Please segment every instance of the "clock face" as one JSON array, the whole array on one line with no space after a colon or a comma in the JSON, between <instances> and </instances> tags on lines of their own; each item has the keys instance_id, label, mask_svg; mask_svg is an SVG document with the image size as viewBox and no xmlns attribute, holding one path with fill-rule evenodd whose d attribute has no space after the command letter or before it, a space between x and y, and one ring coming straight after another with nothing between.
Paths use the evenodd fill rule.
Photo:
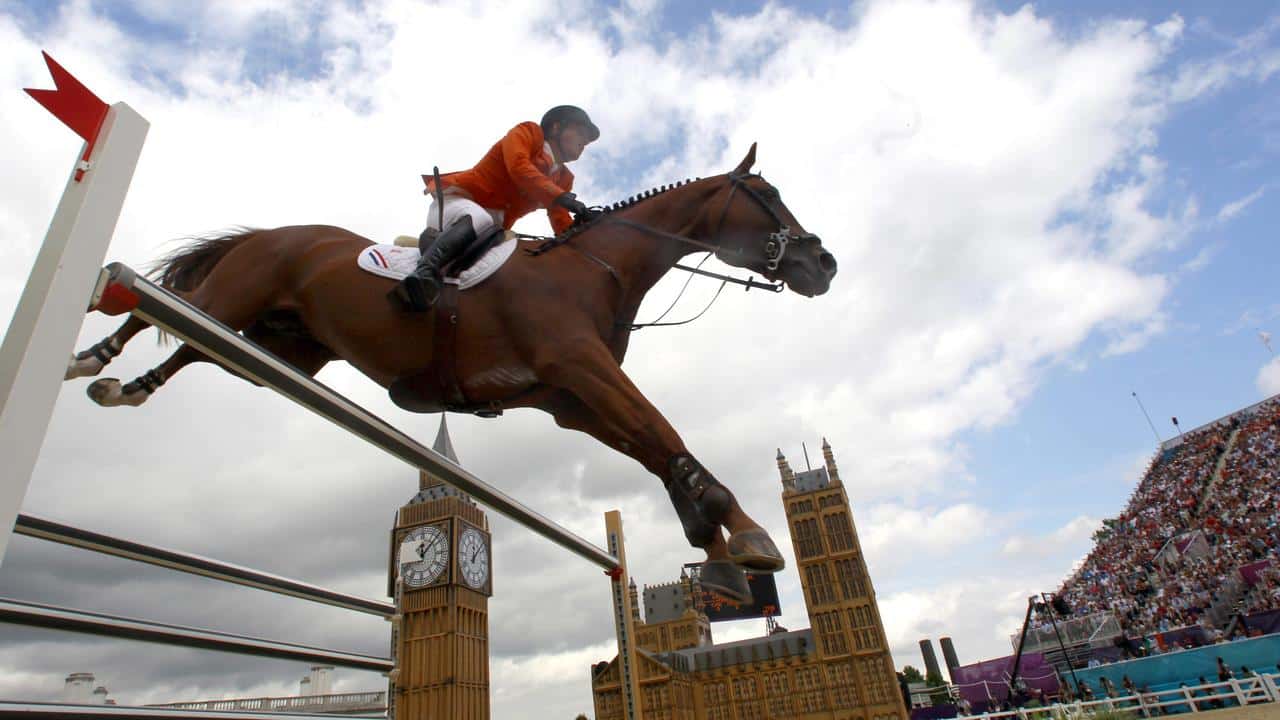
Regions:
<instances>
[{"instance_id":1,"label":"clock face","mask_svg":"<svg viewBox=\"0 0 1280 720\"><path fill-rule=\"evenodd\" d=\"M458 564L462 578L466 585L479 591L484 588L489 576L489 560L488 549L483 534L474 528L469 527L464 529L460 537L458 549Z\"/></svg>"},{"instance_id":2,"label":"clock face","mask_svg":"<svg viewBox=\"0 0 1280 720\"><path fill-rule=\"evenodd\" d=\"M412 529L402 538L398 553L398 561L401 577L407 588L420 588L431 584L438 580L447 566L448 556L448 539L445 533L437 526L425 526Z\"/></svg>"}]
</instances>

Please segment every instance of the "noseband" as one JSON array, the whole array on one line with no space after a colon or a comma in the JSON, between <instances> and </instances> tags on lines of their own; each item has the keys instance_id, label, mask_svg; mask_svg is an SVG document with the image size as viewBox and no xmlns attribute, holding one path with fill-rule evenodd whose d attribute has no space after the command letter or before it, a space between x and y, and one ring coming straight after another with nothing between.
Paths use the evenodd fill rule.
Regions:
<instances>
[{"instance_id":1,"label":"noseband","mask_svg":"<svg viewBox=\"0 0 1280 720\"><path fill-rule=\"evenodd\" d=\"M816 238L811 232L801 235L793 234L790 227L773 206L755 189L748 184L747 180L754 177L763 179L763 175L747 173L743 174L731 173L728 176L732 184L718 223L715 235L716 252L723 248L720 239L721 232L735 193L740 188L764 210L778 224L778 230L769 234L763 249L763 253L767 269L772 272L777 270L785 254L790 243Z\"/></svg>"}]
</instances>

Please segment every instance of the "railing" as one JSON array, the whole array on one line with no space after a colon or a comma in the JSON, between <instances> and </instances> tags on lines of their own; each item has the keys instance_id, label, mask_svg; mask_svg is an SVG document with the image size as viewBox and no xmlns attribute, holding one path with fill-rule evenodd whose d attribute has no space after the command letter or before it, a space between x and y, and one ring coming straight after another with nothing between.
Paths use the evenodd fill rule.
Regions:
<instances>
[{"instance_id":1,"label":"railing","mask_svg":"<svg viewBox=\"0 0 1280 720\"><path fill-rule=\"evenodd\" d=\"M1057 633L1061 635L1061 644L1069 648L1076 645L1105 641L1123 633L1116 616L1109 612L1100 612L1083 617L1057 622ZM1023 652L1028 653L1059 649L1059 640L1052 624L1046 624L1038 627L1028 629ZM1017 648L1019 633L1010 636L1013 647Z\"/></svg>"},{"instance_id":2,"label":"railing","mask_svg":"<svg viewBox=\"0 0 1280 720\"><path fill-rule=\"evenodd\" d=\"M1003 720L1016 718L1020 720L1072 720L1089 717L1100 712L1123 713L1136 717L1148 717L1186 712L1202 712L1223 707L1231 707L1280 702L1280 672L1260 676L1214 683L1111 697L1089 701L1079 701L1032 708L1023 708L978 714L970 717L986 720Z\"/></svg>"},{"instance_id":3,"label":"railing","mask_svg":"<svg viewBox=\"0 0 1280 720\"><path fill-rule=\"evenodd\" d=\"M146 707L212 711L223 711L238 710L274 712L288 712L311 711L332 712L385 709L387 696L385 691L364 692L284 697L269 697L215 700L159 704Z\"/></svg>"}]
</instances>

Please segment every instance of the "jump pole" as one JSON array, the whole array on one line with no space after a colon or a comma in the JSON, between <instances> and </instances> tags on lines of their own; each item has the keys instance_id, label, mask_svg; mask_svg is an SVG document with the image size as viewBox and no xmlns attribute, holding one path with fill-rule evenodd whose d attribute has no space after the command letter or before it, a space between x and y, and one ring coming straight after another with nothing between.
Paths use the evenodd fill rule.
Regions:
<instances>
[{"instance_id":1,"label":"jump pole","mask_svg":"<svg viewBox=\"0 0 1280 720\"><path fill-rule=\"evenodd\" d=\"M26 90L29 94L84 139L61 198L0 349L0 455L6 468L0 478L0 565L3 559L47 431L61 385L67 359L71 356L94 285L116 226L150 123L122 101L109 107L47 55L43 54L57 90Z\"/></svg>"},{"instance_id":2,"label":"jump pole","mask_svg":"<svg viewBox=\"0 0 1280 720\"><path fill-rule=\"evenodd\" d=\"M608 571L618 567L618 561L609 553L569 531L429 449L364 408L288 364L179 297L145 279L126 266L114 262L102 271L94 308L111 315L127 312L171 333L238 374L271 389L412 466L441 479L529 529Z\"/></svg>"},{"instance_id":3,"label":"jump pole","mask_svg":"<svg viewBox=\"0 0 1280 720\"><path fill-rule=\"evenodd\" d=\"M618 562L617 569L609 572L611 579L612 602L618 650L618 662L623 714L623 720L642 720L642 698L639 691L639 673L634 642L634 627L625 554L625 542L620 511L614 510L605 513L607 547Z\"/></svg>"}]
</instances>

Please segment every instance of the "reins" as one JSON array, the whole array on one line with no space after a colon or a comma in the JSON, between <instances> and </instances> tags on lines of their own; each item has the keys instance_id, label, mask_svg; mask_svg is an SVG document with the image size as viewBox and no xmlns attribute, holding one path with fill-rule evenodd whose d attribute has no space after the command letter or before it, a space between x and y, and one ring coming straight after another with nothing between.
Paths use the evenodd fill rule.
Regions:
<instances>
[{"instance_id":1,"label":"reins","mask_svg":"<svg viewBox=\"0 0 1280 720\"><path fill-rule=\"evenodd\" d=\"M691 273L672 303L655 321L644 323L616 323L617 326L628 326L632 331L647 327L667 327L687 324L702 317L716 301L727 284L732 283L744 286L745 291L755 288L778 293L784 289L784 282L762 283L749 276L746 280L701 269L706 260L725 249L720 242L720 236L736 191L740 188L778 224L778 230L770 234L763 248L766 267L770 270L776 270L785 254L789 244L813 236L792 234L784 219L755 189L746 184L746 179L761 175L732 173L728 176L732 184L718 220L713 243L659 229L645 224L613 216L606 208L590 208L599 214L584 223L575 225L557 237L520 235L521 237L544 241L536 247L525 252L535 257L557 247L566 245L605 268L616 281L620 282L620 277L614 268L605 261L580 247L568 243L571 239L587 229L606 223L617 224L658 238L690 245L706 250L708 254L694 268L676 262L672 268ZM721 280L720 286L708 304L692 318L675 322L661 322L681 298L695 275L709 277Z\"/></svg>"}]
</instances>

